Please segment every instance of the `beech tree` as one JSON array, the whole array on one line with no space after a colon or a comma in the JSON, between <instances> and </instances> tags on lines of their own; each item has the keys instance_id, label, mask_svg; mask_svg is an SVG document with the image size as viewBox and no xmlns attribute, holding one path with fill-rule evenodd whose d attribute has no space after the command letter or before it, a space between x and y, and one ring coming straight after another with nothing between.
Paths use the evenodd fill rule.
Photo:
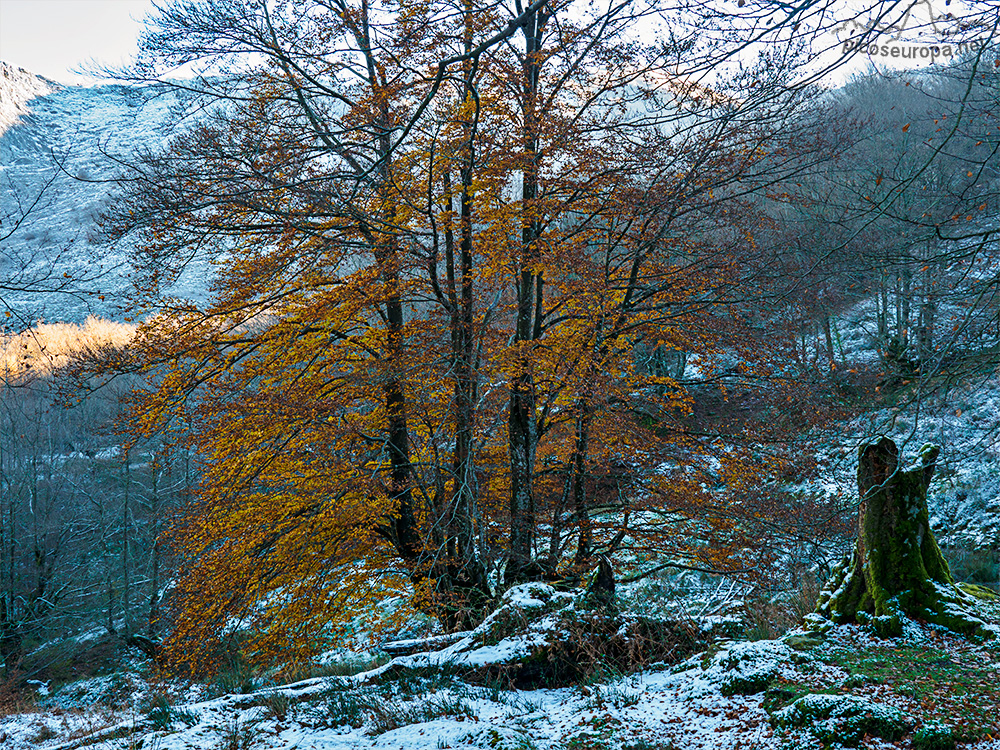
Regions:
<instances>
[{"instance_id":1,"label":"beech tree","mask_svg":"<svg viewBox=\"0 0 1000 750\"><path fill-rule=\"evenodd\" d=\"M135 395L132 428L136 436L170 435L198 453L203 477L197 499L169 534L181 566L172 639L178 644L208 642L236 617L254 620L258 658L298 658L319 646L361 601L399 591L436 614L449 629L467 627L481 615L497 587L528 579L577 576L608 553L675 554L722 571L768 554L750 539L755 509L719 497L719 484L734 492L759 484L772 464L748 450L697 439L683 429L692 398L679 378L643 366L640 350L733 360L741 373L761 359L747 320L747 285L763 278L752 237L765 217L757 197L828 158L830 144L802 112L813 92L794 83L795 56L771 54L750 69L739 64L748 28L762 38L821 17L785 8L749 8L704 50L696 33L720 20L648 3L579 9L561 2L377 4L330 1L187 0L161 8L132 79L158 79L172 66L203 68L201 76L179 84L208 117L183 127L163 152L142 154L123 179L121 200L104 221L109 233L138 239L140 337L127 366L148 376L148 389ZM215 267L214 293L206 303L162 298L160 293L192 258L209 255ZM646 44L634 34L643 22L674 19L665 12L678 11L673 37ZM713 90L696 83L699 73L715 77ZM689 79L675 71L690 54Z\"/></svg>"}]
</instances>

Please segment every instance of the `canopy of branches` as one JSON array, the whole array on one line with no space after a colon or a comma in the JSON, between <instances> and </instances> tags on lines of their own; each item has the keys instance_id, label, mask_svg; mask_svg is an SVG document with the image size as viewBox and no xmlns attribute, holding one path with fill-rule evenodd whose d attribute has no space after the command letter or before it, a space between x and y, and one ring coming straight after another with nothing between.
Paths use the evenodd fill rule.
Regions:
<instances>
[{"instance_id":1,"label":"canopy of branches","mask_svg":"<svg viewBox=\"0 0 1000 750\"><path fill-rule=\"evenodd\" d=\"M163 7L131 77L152 80L178 67L199 74L182 82L201 118L182 125L164 150L137 158L105 229L140 237L137 313L150 313L132 356L150 384L134 397L133 430L141 436L162 433L197 450L204 472L198 497L172 531L181 566L175 640L205 642L240 617L260 624L255 651L261 658L293 658L315 647L365 599L403 590L455 629L477 620L499 587L530 578L577 579L599 555L668 556L717 570L746 568L769 557L753 522L771 510L759 489L778 463L751 450L747 437L765 437L782 423L780 407L756 402L756 422L732 404L712 430L702 430L683 374L690 355L705 369L769 379L768 398L787 404L795 388L782 362L789 354L765 306L785 289L759 237L774 235L773 199L790 202L812 173L847 152L853 133L849 118L833 127L823 111L836 107L805 82L795 50L805 28L818 35L823 8L759 8L725 19L710 8L626 2L595 7L543 0L528 5L478 2L350 3L345 0L182 0ZM215 266L214 294L204 306L159 296L192 258L208 256ZM788 47L764 46L765 33Z\"/></svg>"}]
</instances>

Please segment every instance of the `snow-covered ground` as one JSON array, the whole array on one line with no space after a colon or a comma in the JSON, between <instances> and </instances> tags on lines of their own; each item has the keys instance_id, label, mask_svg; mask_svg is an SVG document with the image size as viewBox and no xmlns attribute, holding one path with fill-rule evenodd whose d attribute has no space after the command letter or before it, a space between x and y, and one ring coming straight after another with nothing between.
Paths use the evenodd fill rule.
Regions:
<instances>
[{"instance_id":1,"label":"snow-covered ground","mask_svg":"<svg viewBox=\"0 0 1000 750\"><path fill-rule=\"evenodd\" d=\"M805 658L796 666L797 653L776 640L734 645L715 654L704 668L696 657L673 669L657 668L603 683L555 689L512 691L467 685L457 680L445 680L409 695L390 682L365 689L350 685L371 681L365 673L351 679L320 678L245 695L229 695L209 700L177 703L170 708L166 727L152 728L156 715L137 707L120 710L52 708L0 719L0 736L9 750L66 750L86 746L99 750L140 747L166 750L272 748L334 750L373 748L416 750L445 748L554 749L616 748L698 750L752 748L820 748L820 744L806 733L786 732L771 725L763 691L754 695L723 694L732 673L725 665L735 660L745 673L773 673L790 682L807 674L818 683L842 683L849 677L843 669ZM862 693L870 704L898 706L906 714L909 701L873 688ZM970 750L997 750L1000 740L986 740L963 745ZM859 746L869 748L905 747L879 738L869 738ZM856 628L846 628L845 638L857 637Z\"/></svg>"},{"instance_id":2,"label":"snow-covered ground","mask_svg":"<svg viewBox=\"0 0 1000 750\"><path fill-rule=\"evenodd\" d=\"M314 678L248 693L205 698L203 689L145 679L132 672L74 683L50 691L46 685L36 708L0 718L0 741L7 750L143 749L168 750L362 749L437 750L441 748L511 750L820 750L829 732L837 733L847 746L875 749L911 748L914 735L944 728L965 740L964 750L1000 750L997 683L1000 679L1000 643L976 643L908 621L902 639L882 640L859 626L836 626L824 633L797 631L780 640L748 642L722 641L676 664L657 663L629 675L601 673L562 688L516 690L487 680L472 680L460 669L495 658L504 663L525 645L523 637L509 634L484 647L507 611L534 612L534 633L545 632L544 620L569 605L568 595L554 596L552 588L534 584L509 591L496 615L457 643L430 654L399 657L388 664L351 676ZM985 603L980 612L1000 623L1000 603Z\"/></svg>"},{"instance_id":3,"label":"snow-covered ground","mask_svg":"<svg viewBox=\"0 0 1000 750\"><path fill-rule=\"evenodd\" d=\"M295 685L253 696L229 696L183 706L193 724L176 720L169 731L148 732L138 728L144 746L170 750L219 747L235 736L252 736L254 747L347 750L355 748L511 748L575 747L593 747L601 740L640 747L655 747L704 748L777 747L759 696L728 698L687 673L645 672L618 683L589 688L499 692L494 699L486 688L454 686L409 698L383 696L382 727L403 721L403 725L379 733L371 720L355 728L346 716L335 715L337 702L328 698L336 693L323 681ZM116 722L110 713L93 717L88 713L41 714L10 717L0 723L0 737L5 736L9 750L37 747L70 749L82 745L73 735L95 741L89 747L111 750L121 747L122 734L134 731L145 716L126 717ZM247 705L272 700L277 693L297 702L282 721L265 706ZM312 702L300 701L308 693L327 696Z\"/></svg>"}]
</instances>

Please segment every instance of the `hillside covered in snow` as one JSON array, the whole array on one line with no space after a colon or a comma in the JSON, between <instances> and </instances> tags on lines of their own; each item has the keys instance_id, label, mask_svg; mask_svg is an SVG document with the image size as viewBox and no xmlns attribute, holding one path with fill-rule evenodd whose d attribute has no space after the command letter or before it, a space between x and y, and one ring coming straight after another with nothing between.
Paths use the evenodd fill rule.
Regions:
<instances>
[{"instance_id":1,"label":"hillside covered in snow","mask_svg":"<svg viewBox=\"0 0 1000 750\"><path fill-rule=\"evenodd\" d=\"M96 218L115 194L115 180L132 159L136 149L163 147L176 119L177 93L156 87L139 88L114 84L87 86L62 86L0 61L0 216L3 222L0 256L0 303L15 321L11 327L23 329L39 320L81 322L90 314L120 320L128 288L127 248L110 246L101 236ZM208 284L205 279L193 279L190 288L179 292L196 294Z\"/></svg>"}]
</instances>

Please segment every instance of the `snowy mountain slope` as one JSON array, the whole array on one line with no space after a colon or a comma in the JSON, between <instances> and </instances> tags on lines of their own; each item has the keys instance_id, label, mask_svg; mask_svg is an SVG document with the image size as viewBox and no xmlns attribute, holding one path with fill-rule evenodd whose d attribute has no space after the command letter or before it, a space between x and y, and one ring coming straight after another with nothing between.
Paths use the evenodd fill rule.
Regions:
<instances>
[{"instance_id":1,"label":"snowy mountain slope","mask_svg":"<svg viewBox=\"0 0 1000 750\"><path fill-rule=\"evenodd\" d=\"M28 113L27 102L33 98L51 93L61 87L58 83L37 75L18 67L0 60L0 135L16 123L21 116Z\"/></svg>"},{"instance_id":2,"label":"snowy mountain slope","mask_svg":"<svg viewBox=\"0 0 1000 750\"><path fill-rule=\"evenodd\" d=\"M166 90L111 85L54 87L46 80L4 63L0 82L0 215L3 219L3 246L0 252L0 303L22 326L40 319L80 322L90 313L119 319L121 296L127 289L126 249L110 247L95 237L96 218L105 202L113 199L114 183L110 181L121 172L114 159L128 161L134 148L157 147L168 137L175 119L176 94Z\"/></svg>"}]
</instances>

